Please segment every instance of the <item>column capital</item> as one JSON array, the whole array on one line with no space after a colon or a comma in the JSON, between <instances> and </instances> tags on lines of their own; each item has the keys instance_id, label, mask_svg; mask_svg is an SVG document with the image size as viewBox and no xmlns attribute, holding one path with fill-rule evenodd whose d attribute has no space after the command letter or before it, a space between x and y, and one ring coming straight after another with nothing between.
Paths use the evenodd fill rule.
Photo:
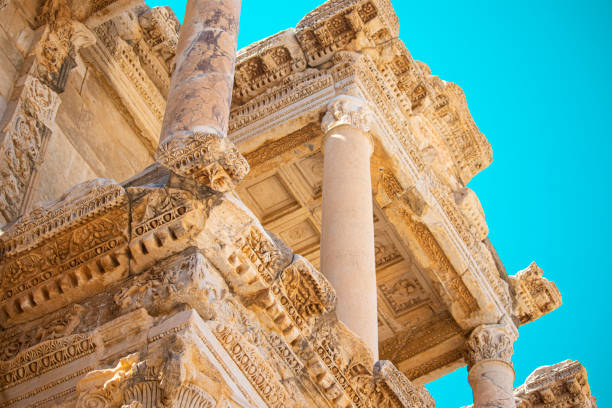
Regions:
<instances>
[{"instance_id":1,"label":"column capital","mask_svg":"<svg viewBox=\"0 0 612 408\"><path fill-rule=\"evenodd\" d=\"M505 325L482 325L475 329L470 335L467 341L467 347L466 358L469 371L477 364L484 361L498 361L506 363L512 367L511 358L513 354L513 344L516 338Z\"/></svg>"},{"instance_id":2,"label":"column capital","mask_svg":"<svg viewBox=\"0 0 612 408\"><path fill-rule=\"evenodd\" d=\"M357 97L345 95L340 95L332 100L327 107L327 112L324 117L321 124L323 132L327 133L338 126L347 125L357 128L365 133L369 132L373 114L370 109L367 101Z\"/></svg>"}]
</instances>

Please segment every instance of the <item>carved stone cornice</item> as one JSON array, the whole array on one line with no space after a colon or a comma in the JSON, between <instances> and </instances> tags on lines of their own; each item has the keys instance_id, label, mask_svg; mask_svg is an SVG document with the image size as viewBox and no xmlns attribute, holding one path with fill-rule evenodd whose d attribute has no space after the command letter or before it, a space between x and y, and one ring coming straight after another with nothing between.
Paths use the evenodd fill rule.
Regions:
<instances>
[{"instance_id":1,"label":"carved stone cornice","mask_svg":"<svg viewBox=\"0 0 612 408\"><path fill-rule=\"evenodd\" d=\"M477 364L486 361L500 361L512 366L511 359L514 351L513 349L514 337L504 325L484 325L475 329L468 338L466 345L466 358L469 370Z\"/></svg>"},{"instance_id":2,"label":"carved stone cornice","mask_svg":"<svg viewBox=\"0 0 612 408\"><path fill-rule=\"evenodd\" d=\"M374 374L381 383L381 388L386 388L398 403L389 405L394 407L431 408L435 408L435 401L424 387L418 387L411 383L407 377L401 372L389 361L382 361L376 363L374 369Z\"/></svg>"},{"instance_id":3,"label":"carved stone cornice","mask_svg":"<svg viewBox=\"0 0 612 408\"><path fill-rule=\"evenodd\" d=\"M232 106L239 106L259 95L274 86L282 82L291 75L304 71L307 66L305 57L296 38L294 29L287 29L239 51L237 58L232 102Z\"/></svg>"},{"instance_id":4,"label":"carved stone cornice","mask_svg":"<svg viewBox=\"0 0 612 408\"><path fill-rule=\"evenodd\" d=\"M329 103L326 113L321 124L323 132L327 133L339 126L347 125L358 129L365 133L370 132L371 118L372 113L368 107L367 102L359 98L345 95L341 95Z\"/></svg>"},{"instance_id":5,"label":"carved stone cornice","mask_svg":"<svg viewBox=\"0 0 612 408\"><path fill-rule=\"evenodd\" d=\"M514 291L516 301L514 313L521 324L526 324L534 321L558 308L562 303L561 293L554 283L543 277L543 270L534 262L526 269L519 272L514 276L510 276L510 283Z\"/></svg>"},{"instance_id":6,"label":"carved stone cornice","mask_svg":"<svg viewBox=\"0 0 612 408\"><path fill-rule=\"evenodd\" d=\"M578 361L567 360L555 365L541 367L534 371L526 380L524 384L514 390L517 408L597 408L596 400L591 394L586 368Z\"/></svg>"},{"instance_id":7,"label":"carved stone cornice","mask_svg":"<svg viewBox=\"0 0 612 408\"><path fill-rule=\"evenodd\" d=\"M397 37L399 33L399 22L389 0L331 0L320 6L304 17L297 25L297 37L303 49L310 66L317 66L329 60L336 50L350 48L356 50L373 47Z\"/></svg>"}]
</instances>

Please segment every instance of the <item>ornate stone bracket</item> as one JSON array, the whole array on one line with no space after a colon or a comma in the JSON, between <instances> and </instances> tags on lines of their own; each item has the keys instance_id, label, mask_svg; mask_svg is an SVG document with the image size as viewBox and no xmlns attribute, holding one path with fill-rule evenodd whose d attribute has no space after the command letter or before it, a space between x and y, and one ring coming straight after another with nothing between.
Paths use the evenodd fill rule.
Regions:
<instances>
[{"instance_id":1,"label":"ornate stone bracket","mask_svg":"<svg viewBox=\"0 0 612 408\"><path fill-rule=\"evenodd\" d=\"M559 290L554 283L543 277L543 270L534 262L526 269L510 277L510 283L514 291L516 301L514 313L521 324L526 324L534 321L542 316L551 312L561 306L562 302L562 298Z\"/></svg>"},{"instance_id":2,"label":"ornate stone bracket","mask_svg":"<svg viewBox=\"0 0 612 408\"><path fill-rule=\"evenodd\" d=\"M585 367L577 361L568 360L551 366L540 367L527 378L524 384L514 390L517 408L551 408L562 407L589 408L597 408L596 401L591 392Z\"/></svg>"}]
</instances>

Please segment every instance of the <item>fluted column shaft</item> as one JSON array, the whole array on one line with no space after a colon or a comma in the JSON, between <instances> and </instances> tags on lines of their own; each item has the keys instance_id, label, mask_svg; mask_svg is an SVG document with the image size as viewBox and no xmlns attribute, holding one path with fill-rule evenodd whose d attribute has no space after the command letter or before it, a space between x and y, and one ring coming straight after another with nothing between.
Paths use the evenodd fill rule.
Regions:
<instances>
[{"instance_id":1,"label":"fluted column shaft","mask_svg":"<svg viewBox=\"0 0 612 408\"><path fill-rule=\"evenodd\" d=\"M513 392L513 386L515 374L511 361L514 338L503 325L485 325L475 329L468 340L468 351L467 355L469 375L468 380L472 388L475 408L516 408Z\"/></svg>"},{"instance_id":2,"label":"fluted column shaft","mask_svg":"<svg viewBox=\"0 0 612 408\"><path fill-rule=\"evenodd\" d=\"M216 190L223 191L231 189L248 173L248 165L227 137L233 86L237 40L240 17L241 0L188 0L184 23L181 29L176 54L176 67L171 80L166 110L156 157L159 161L177 173L192 177Z\"/></svg>"},{"instance_id":3,"label":"fluted column shaft","mask_svg":"<svg viewBox=\"0 0 612 408\"><path fill-rule=\"evenodd\" d=\"M337 295L337 312L339 319L366 342L377 361L378 353L377 296L375 263L372 192L370 172L370 158L373 151L372 141L368 133L368 121L369 115L364 101L352 97L342 96L331 103L322 125L325 132L321 248L321 270L335 288Z\"/></svg>"}]
</instances>

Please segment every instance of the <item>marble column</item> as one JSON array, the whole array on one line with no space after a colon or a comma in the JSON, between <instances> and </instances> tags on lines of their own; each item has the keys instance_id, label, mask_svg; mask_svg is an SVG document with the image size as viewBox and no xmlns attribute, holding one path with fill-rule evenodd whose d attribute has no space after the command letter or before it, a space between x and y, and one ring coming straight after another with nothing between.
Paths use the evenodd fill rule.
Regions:
<instances>
[{"instance_id":1,"label":"marble column","mask_svg":"<svg viewBox=\"0 0 612 408\"><path fill-rule=\"evenodd\" d=\"M468 380L472 388L475 408L493 407L498 408L516 408L513 392L513 386L515 374L511 359L513 352L513 343L515 339L506 326L498 325L483 325L474 330L470 336L467 343Z\"/></svg>"},{"instance_id":2,"label":"marble column","mask_svg":"<svg viewBox=\"0 0 612 408\"><path fill-rule=\"evenodd\" d=\"M157 160L177 173L192 177L218 191L229 191L248 173L248 164L227 137L234 73L241 0L188 0L184 22L180 32L176 55L176 67L172 77L159 145L156 155Z\"/></svg>"},{"instance_id":3,"label":"marble column","mask_svg":"<svg viewBox=\"0 0 612 408\"><path fill-rule=\"evenodd\" d=\"M324 157L321 250L321 271L331 282L337 293L337 313L340 320L365 341L377 361L378 355L377 295L374 244L373 210L370 168L370 158L373 152L373 143L369 133L368 121L370 116L365 102L358 98L347 96L340 96L331 103L322 123L325 134L323 143Z\"/></svg>"}]
</instances>

